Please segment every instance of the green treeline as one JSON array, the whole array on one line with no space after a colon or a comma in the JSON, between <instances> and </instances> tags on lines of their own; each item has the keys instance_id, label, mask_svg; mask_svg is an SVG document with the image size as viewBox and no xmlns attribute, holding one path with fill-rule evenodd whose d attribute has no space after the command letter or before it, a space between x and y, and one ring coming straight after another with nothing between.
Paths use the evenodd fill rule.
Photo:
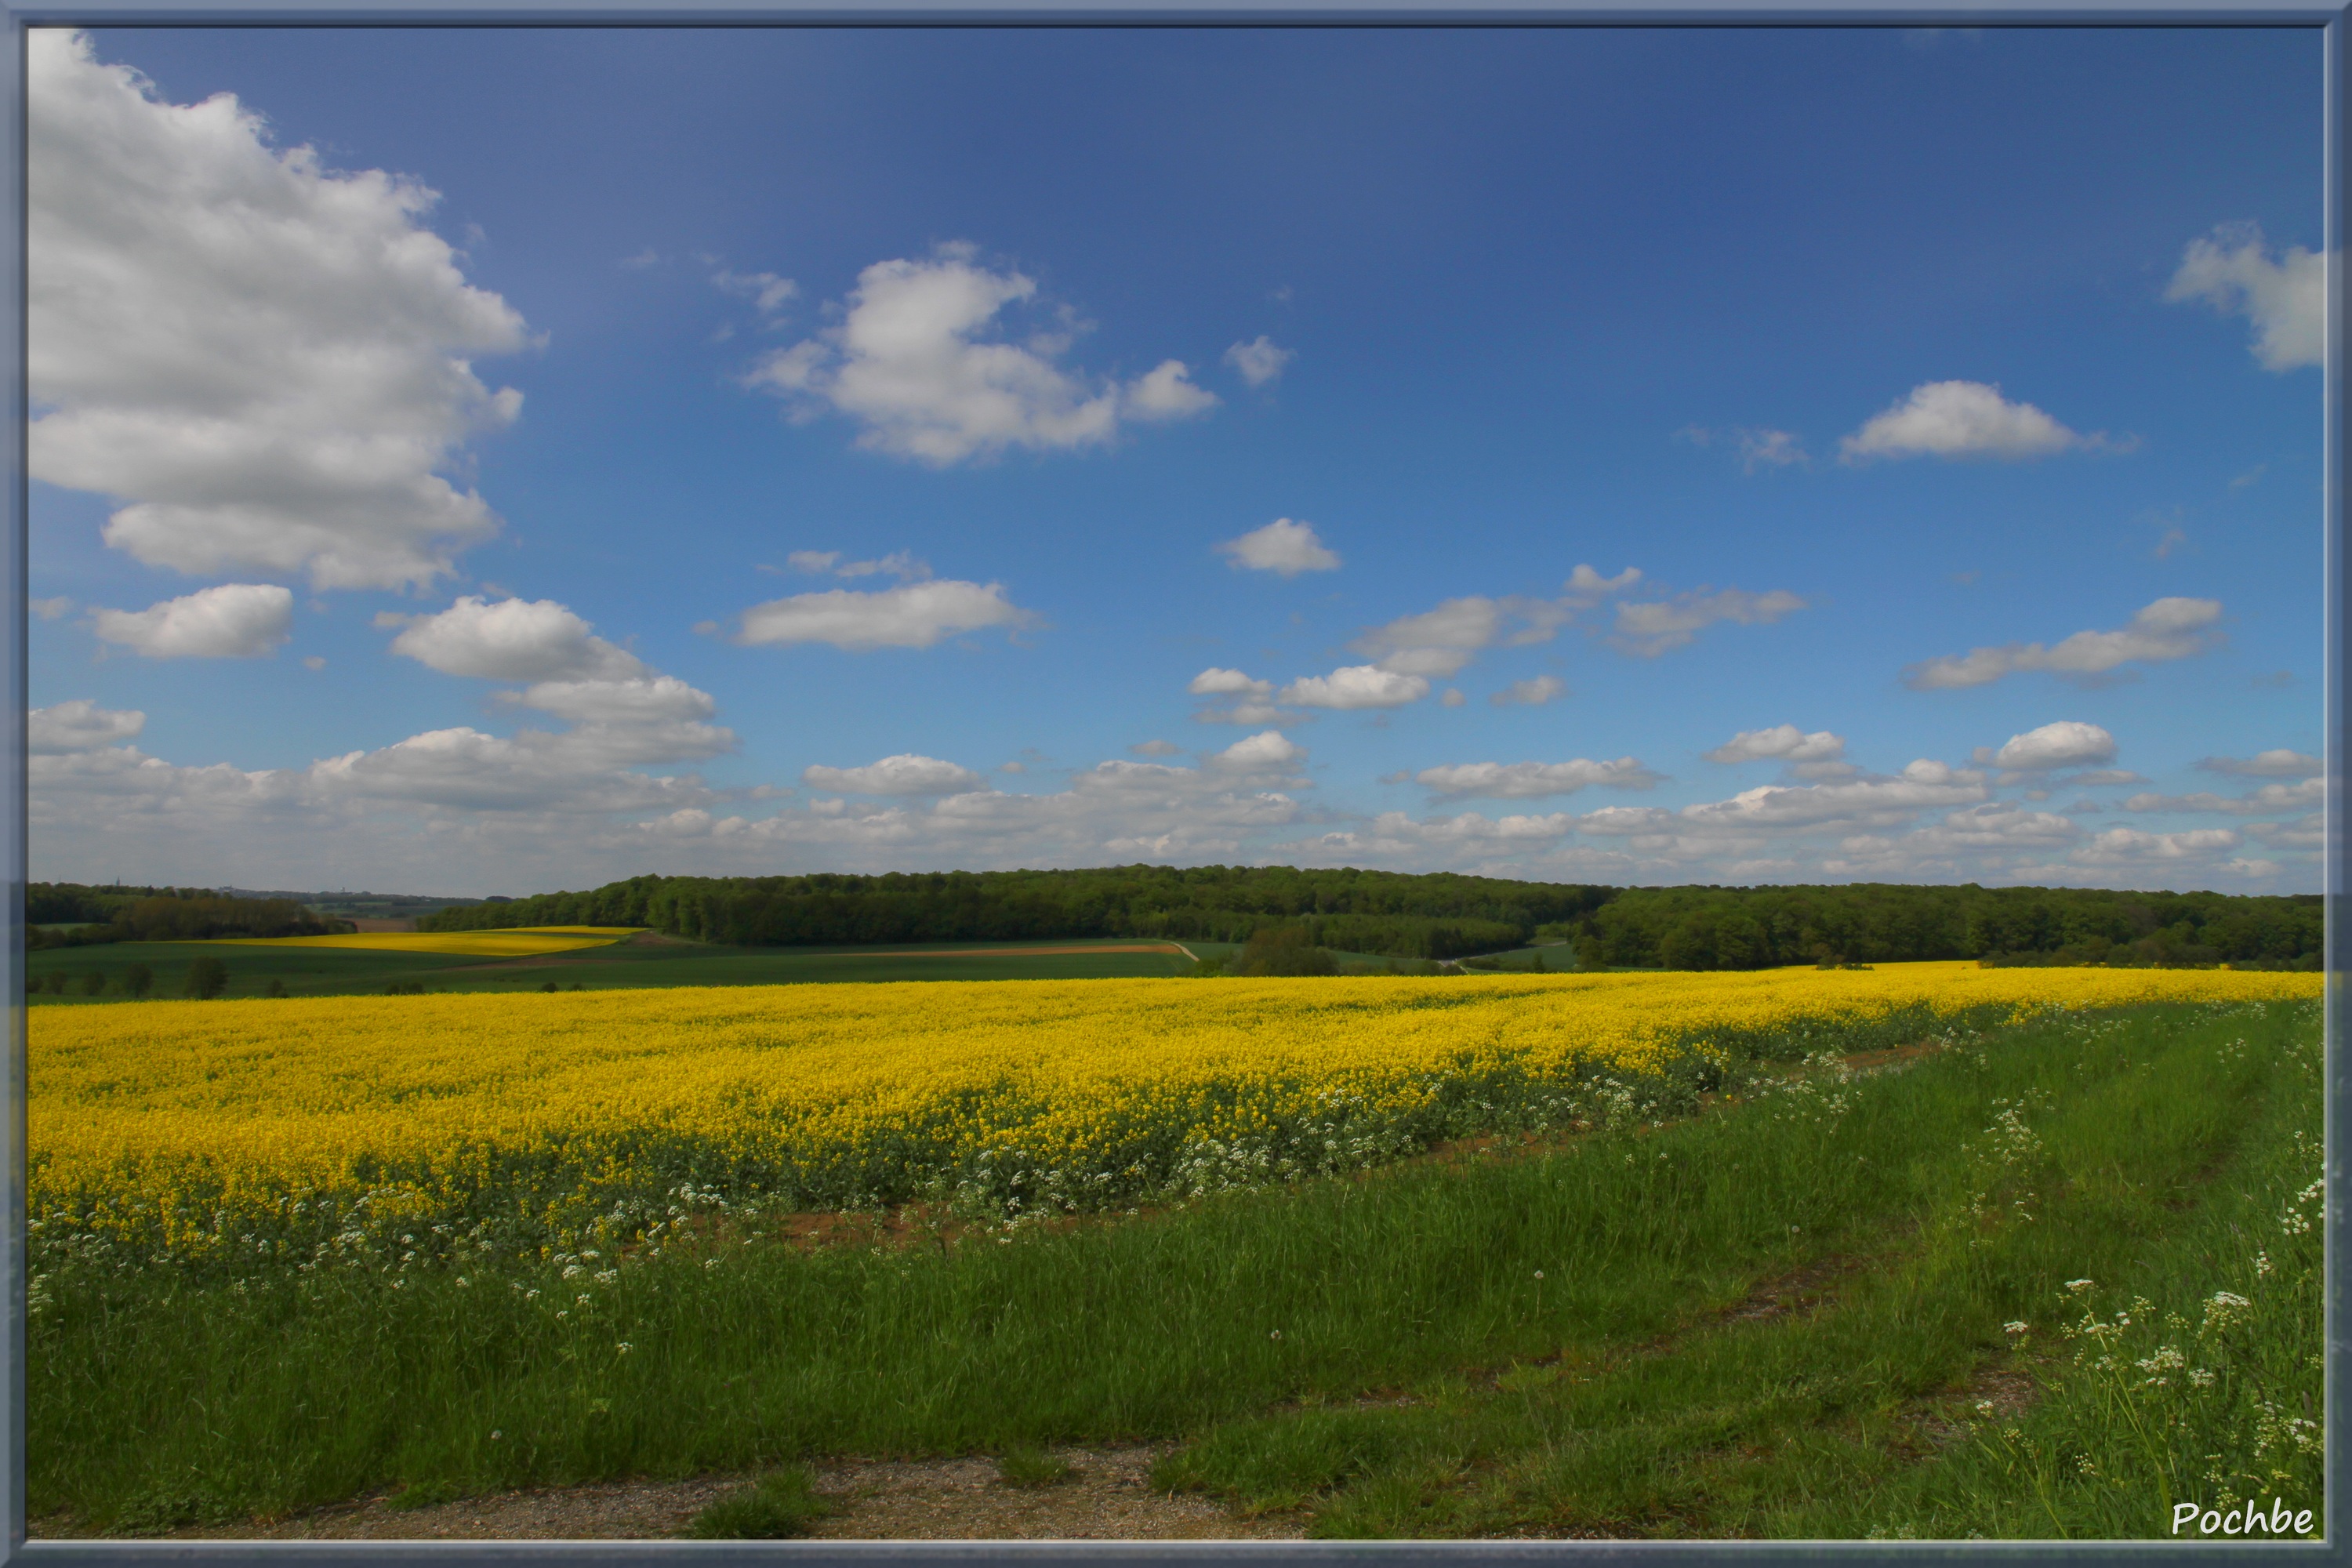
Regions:
<instances>
[{"instance_id":1,"label":"green treeline","mask_svg":"<svg viewBox=\"0 0 2352 1568\"><path fill-rule=\"evenodd\" d=\"M229 897L202 889L93 887L67 883L30 883L26 895L26 944L30 949L125 942L194 941L227 937L270 937L330 934L352 929L350 922L320 915L291 900ZM80 922L72 930L44 930L45 925Z\"/></svg>"},{"instance_id":2,"label":"green treeline","mask_svg":"<svg viewBox=\"0 0 2352 1568\"><path fill-rule=\"evenodd\" d=\"M1267 927L1303 927L1314 947L1402 957L1443 959L1517 946L1540 925L1563 925L1612 897L1612 889L1443 874L1409 875L1366 870L1134 866L1078 870L802 876L723 879L640 877L584 892L564 892L449 910L420 919L419 929L445 931L556 924L640 925L688 939L738 945L807 945L1129 936L1243 942Z\"/></svg>"},{"instance_id":3,"label":"green treeline","mask_svg":"<svg viewBox=\"0 0 2352 1568\"><path fill-rule=\"evenodd\" d=\"M1537 937L1570 937L1576 962L1590 968L1752 969L1789 964L1943 959L2132 965L2230 964L2318 968L2324 920L2318 896L2259 897L2095 889L1874 884L1805 887L1615 889L1443 874L1412 875L1357 869L1134 866L1089 869L711 879L645 876L595 889L451 909L420 920L424 931L561 924L643 925L688 939L737 945L816 945L1131 936L1239 942L1273 928L1301 931L1307 947L1416 959L1449 959L1516 948Z\"/></svg>"},{"instance_id":4,"label":"green treeline","mask_svg":"<svg viewBox=\"0 0 2352 1568\"><path fill-rule=\"evenodd\" d=\"M2038 963L2151 966L2214 964L2319 969L2324 922L2319 895L2263 897L2094 889L1855 884L1832 887L1629 889L1576 923L1572 938L1579 960L1589 965L1687 970L1750 969L1808 963L1864 963L1973 958L1990 963Z\"/></svg>"}]
</instances>

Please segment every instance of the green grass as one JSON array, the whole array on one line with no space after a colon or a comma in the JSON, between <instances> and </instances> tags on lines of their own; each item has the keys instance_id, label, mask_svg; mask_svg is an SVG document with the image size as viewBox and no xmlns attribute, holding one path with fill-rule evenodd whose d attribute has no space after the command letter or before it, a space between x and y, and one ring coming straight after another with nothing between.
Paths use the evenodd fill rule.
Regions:
<instances>
[{"instance_id":1,"label":"green grass","mask_svg":"<svg viewBox=\"0 0 2352 1568\"><path fill-rule=\"evenodd\" d=\"M771 1472L704 1509L690 1521L685 1532L689 1538L728 1540L783 1539L805 1535L811 1524L832 1511L830 1504L815 1493L811 1477L803 1467L791 1466Z\"/></svg>"},{"instance_id":2,"label":"green grass","mask_svg":"<svg viewBox=\"0 0 2352 1568\"><path fill-rule=\"evenodd\" d=\"M30 1511L116 1532L287 1510L398 1486L437 1496L606 1479L754 1469L832 1454L1024 1453L1058 1444L1183 1438L1158 1479L1258 1510L1300 1510L1316 1534L2162 1535L2165 1500L2267 1487L2318 1508L2319 1464L2286 1426L2319 1390L2318 1234L2281 1225L2318 1168L2317 1008L2168 1008L2012 1030L1850 1083L1815 1074L1671 1126L1435 1159L1146 1215L1005 1232L906 1230L811 1252L749 1230L625 1260L469 1262L389 1276L273 1268L211 1283L158 1269L62 1271L43 1282L30 1329ZM2173 1342L2188 1359L2160 1389L2074 1356L2095 1340L2063 1337L2097 1311L2126 1368ZM2245 1320L2200 1330L2218 1290L2247 1299Z\"/></svg>"},{"instance_id":3,"label":"green grass","mask_svg":"<svg viewBox=\"0 0 2352 1568\"><path fill-rule=\"evenodd\" d=\"M57 973L68 977L66 994L37 991L29 999L36 1007L125 1003L124 973L134 963L145 963L153 973L152 999L178 999L190 964L201 958L217 959L228 968L230 998L261 996L275 979L293 996L383 993L391 983L417 984L433 992L538 991L551 983L563 989L772 984L792 983L1150 977L1184 973L1193 963L1179 954L1117 953L1020 956L916 956L971 948L1122 946L1121 939L1041 943L925 943L907 953L887 947L747 948L678 942L618 944L520 960L326 948L266 948L230 943L114 943L28 953L27 982L37 984ZM84 995L81 983L95 973L107 988L97 995Z\"/></svg>"}]
</instances>

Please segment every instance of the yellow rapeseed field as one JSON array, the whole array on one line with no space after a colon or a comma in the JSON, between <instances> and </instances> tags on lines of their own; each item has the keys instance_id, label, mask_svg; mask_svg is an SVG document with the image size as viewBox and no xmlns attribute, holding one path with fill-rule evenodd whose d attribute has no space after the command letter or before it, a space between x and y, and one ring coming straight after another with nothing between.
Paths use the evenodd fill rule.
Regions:
<instances>
[{"instance_id":1,"label":"yellow rapeseed field","mask_svg":"<svg viewBox=\"0 0 2352 1568\"><path fill-rule=\"evenodd\" d=\"M627 927L553 926L446 932L366 932L308 937L216 939L209 944L272 947L356 949L394 952L482 956L530 956L604 945L614 942L642 928Z\"/></svg>"},{"instance_id":2,"label":"yellow rapeseed field","mask_svg":"<svg viewBox=\"0 0 2352 1568\"><path fill-rule=\"evenodd\" d=\"M2316 996L2318 975L2246 972L2000 968L1938 962L1843 971L1404 979L1015 981L160 1003L36 1011L30 1015L30 1210L46 1226L116 1233L163 1257L445 1220L562 1237L675 1210L677 1196L820 1207L945 1196L1003 1213L1104 1205L1367 1163L1479 1128L1558 1126L1661 1098L1741 1045L1784 1056L1870 1048L2053 1008L2099 1008L2153 1001L2239 1002Z\"/></svg>"}]
</instances>

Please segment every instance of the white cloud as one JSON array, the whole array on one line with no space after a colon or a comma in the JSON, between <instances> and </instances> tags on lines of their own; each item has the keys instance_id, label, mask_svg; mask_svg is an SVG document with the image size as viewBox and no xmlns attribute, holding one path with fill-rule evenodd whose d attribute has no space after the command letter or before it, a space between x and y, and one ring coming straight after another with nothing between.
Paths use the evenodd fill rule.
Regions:
<instances>
[{"instance_id":1,"label":"white cloud","mask_svg":"<svg viewBox=\"0 0 2352 1568\"><path fill-rule=\"evenodd\" d=\"M1276 347L1266 335L1262 334L1252 342L1233 343L1224 353L1224 362L1234 368L1252 389L1260 388L1276 380L1296 355L1295 351Z\"/></svg>"},{"instance_id":2,"label":"white cloud","mask_svg":"<svg viewBox=\"0 0 2352 1568\"><path fill-rule=\"evenodd\" d=\"M2037 643L1974 647L1967 656L1946 656L1909 667L1904 673L1905 683L1916 689L1953 689L1984 685L2018 672L2044 671L2075 677L2099 676L2127 662L2176 660L2204 652L2219 640L2210 628L2223 612L2218 600L2168 596L2145 606L2120 631L2079 631L2052 647Z\"/></svg>"},{"instance_id":3,"label":"white cloud","mask_svg":"<svg viewBox=\"0 0 2352 1568\"><path fill-rule=\"evenodd\" d=\"M1157 421L1187 417L1216 406L1220 399L1191 380L1188 367L1179 360L1168 359L1126 387L1121 405L1128 417Z\"/></svg>"},{"instance_id":4,"label":"white cloud","mask_svg":"<svg viewBox=\"0 0 2352 1568\"><path fill-rule=\"evenodd\" d=\"M417 183L380 172L331 173L310 147L273 151L261 119L226 93L187 107L164 103L135 71L98 63L88 37L57 28L27 35L30 458L35 478L123 501L103 527L106 542L144 563L194 574L305 571L319 588L421 585L452 570L455 552L492 536L499 521L480 496L445 479L468 436L512 422L521 400L512 389L491 393L473 374L473 358L526 347L524 322L498 295L467 285L456 253L421 222L437 197Z\"/></svg>"},{"instance_id":5,"label":"white cloud","mask_svg":"<svg viewBox=\"0 0 2352 1568\"><path fill-rule=\"evenodd\" d=\"M2242 840L2235 831L2224 829L2201 829L2178 833L2158 834L2120 826L2101 832L2074 858L2086 865L2142 863L2197 858L2236 847Z\"/></svg>"},{"instance_id":6,"label":"white cloud","mask_svg":"<svg viewBox=\"0 0 2352 1568\"><path fill-rule=\"evenodd\" d=\"M1629 566L1613 577L1603 577L1589 564L1579 563L1565 584L1563 603L1572 609L1588 608L1603 598L1630 589L1641 581L1643 575L1638 569Z\"/></svg>"},{"instance_id":7,"label":"white cloud","mask_svg":"<svg viewBox=\"0 0 2352 1568\"><path fill-rule=\"evenodd\" d=\"M1973 760L2015 773L2034 773L2112 762L2116 751L2114 736L2099 725L2067 721L2050 723L2013 736L1999 749L1977 748Z\"/></svg>"},{"instance_id":8,"label":"white cloud","mask_svg":"<svg viewBox=\"0 0 2352 1568\"><path fill-rule=\"evenodd\" d=\"M2144 776L2127 770L2105 769L2087 772L2052 783L2075 787L2107 787L2148 783Z\"/></svg>"},{"instance_id":9,"label":"white cloud","mask_svg":"<svg viewBox=\"0 0 2352 1568\"><path fill-rule=\"evenodd\" d=\"M1177 754L1183 749L1164 740L1154 739L1131 745L1127 749L1138 754L1155 758Z\"/></svg>"},{"instance_id":10,"label":"white cloud","mask_svg":"<svg viewBox=\"0 0 2352 1568\"><path fill-rule=\"evenodd\" d=\"M1761 468L1809 464L1810 458L1798 437L1794 433L1774 429L1743 428L1736 431L1744 471L1752 474Z\"/></svg>"},{"instance_id":11,"label":"white cloud","mask_svg":"<svg viewBox=\"0 0 2352 1568\"><path fill-rule=\"evenodd\" d=\"M404 626L390 650L446 674L503 680L626 679L644 674L644 665L632 654L593 634L593 625L556 601L509 598L495 602L467 595L439 614L411 616L384 613L376 617L378 626Z\"/></svg>"},{"instance_id":12,"label":"white cloud","mask_svg":"<svg viewBox=\"0 0 2352 1568\"><path fill-rule=\"evenodd\" d=\"M2326 319L2326 258L2297 246L2287 249L2273 262L2258 225L2247 223L2220 226L2210 235L2190 241L2165 297L2169 302L2201 299L2223 313L2248 316L2256 331L2250 349L2265 369L2277 372L2324 363Z\"/></svg>"},{"instance_id":13,"label":"white cloud","mask_svg":"<svg viewBox=\"0 0 2352 1568\"><path fill-rule=\"evenodd\" d=\"M856 652L886 647L929 647L949 635L996 626L1020 628L1034 624L1036 616L1009 602L1002 584L946 579L914 582L875 593L838 589L794 595L756 605L743 612L735 641L751 647L823 643Z\"/></svg>"},{"instance_id":14,"label":"white cloud","mask_svg":"<svg viewBox=\"0 0 2352 1568\"><path fill-rule=\"evenodd\" d=\"M1619 603L1612 644L1622 650L1647 658L1690 644L1698 630L1725 620L1742 625L1770 625L1790 613L1808 607L1806 601L1782 589L1759 595L1732 588L1714 593L1690 592L1669 600L1641 604Z\"/></svg>"},{"instance_id":15,"label":"white cloud","mask_svg":"<svg viewBox=\"0 0 2352 1568\"><path fill-rule=\"evenodd\" d=\"M1457 689L1448 688L1441 698L1441 704L1445 707L1460 707L1466 704L1468 699Z\"/></svg>"},{"instance_id":16,"label":"white cloud","mask_svg":"<svg viewBox=\"0 0 2352 1568\"><path fill-rule=\"evenodd\" d=\"M1263 699L1271 696L1273 689L1272 682L1252 678L1241 670L1212 667L1196 675L1187 686L1190 694L1202 696L1243 694Z\"/></svg>"},{"instance_id":17,"label":"white cloud","mask_svg":"<svg viewBox=\"0 0 2352 1568\"><path fill-rule=\"evenodd\" d=\"M772 317L799 292L794 281L771 272L739 274L728 269L722 269L712 278L713 283L724 292L751 300L756 310L762 317Z\"/></svg>"},{"instance_id":18,"label":"white cloud","mask_svg":"<svg viewBox=\"0 0 2352 1568\"><path fill-rule=\"evenodd\" d=\"M270 584L227 584L207 588L134 612L93 607L91 625L101 640L129 647L144 658L252 658L268 654L290 637L293 595L286 587Z\"/></svg>"},{"instance_id":19,"label":"white cloud","mask_svg":"<svg viewBox=\"0 0 2352 1568\"><path fill-rule=\"evenodd\" d=\"M797 551L788 553L787 562L790 570L818 575L830 574L845 580L877 575L890 575L904 583L929 579L932 574L928 563L903 550L875 559L844 562L842 551Z\"/></svg>"},{"instance_id":20,"label":"white cloud","mask_svg":"<svg viewBox=\"0 0 2352 1568\"><path fill-rule=\"evenodd\" d=\"M1035 282L1018 272L996 272L973 262L974 247L960 242L940 247L931 260L887 259L863 269L836 327L760 359L746 383L793 398L802 416L828 406L861 422L860 447L944 466L1016 447L1037 451L1068 450L1108 442L1116 436L1122 415L1159 419L1198 412L1214 404L1214 396L1191 384L1182 362L1169 360L1125 388L1064 371L1055 362L1066 353L1074 330L1066 317L1060 330L1035 332L1024 342L982 340L1006 306L1035 298Z\"/></svg>"},{"instance_id":21,"label":"white cloud","mask_svg":"<svg viewBox=\"0 0 2352 1568\"><path fill-rule=\"evenodd\" d=\"M1277 731L1268 730L1236 742L1215 754L1213 762L1228 769L1254 773L1292 769L1308 754L1307 749L1290 741Z\"/></svg>"},{"instance_id":22,"label":"white cloud","mask_svg":"<svg viewBox=\"0 0 2352 1568\"><path fill-rule=\"evenodd\" d=\"M1764 759L1776 759L1793 763L1833 762L1843 758L1845 739L1827 731L1806 733L1789 722L1766 729L1738 732L1727 742L1703 754L1707 761L1727 764Z\"/></svg>"},{"instance_id":23,"label":"white cloud","mask_svg":"<svg viewBox=\"0 0 2352 1568\"><path fill-rule=\"evenodd\" d=\"M656 675L608 679L549 680L534 683L519 693L500 693L502 700L577 723L675 723L708 719L716 710L712 698L673 676Z\"/></svg>"},{"instance_id":24,"label":"white cloud","mask_svg":"<svg viewBox=\"0 0 2352 1568\"><path fill-rule=\"evenodd\" d=\"M2209 812L2233 815L2264 815L2304 810L2320 805L2326 798L2325 779L2310 778L2293 784L2270 783L2243 796L2228 797L2203 791L2185 795L2164 795L2147 792L2132 795L2124 802L2124 809L2137 812Z\"/></svg>"},{"instance_id":25,"label":"white cloud","mask_svg":"<svg viewBox=\"0 0 2352 1568\"><path fill-rule=\"evenodd\" d=\"M2263 751L2249 760L2210 755L2194 764L2200 770L2232 775L2284 778L2315 778L2324 773L2324 764L2320 757L2284 748Z\"/></svg>"},{"instance_id":26,"label":"white cloud","mask_svg":"<svg viewBox=\"0 0 2352 1568\"><path fill-rule=\"evenodd\" d=\"M27 744L30 754L37 756L58 755L95 750L135 738L143 731L146 716L142 711L105 710L86 699L74 699L27 713Z\"/></svg>"},{"instance_id":27,"label":"white cloud","mask_svg":"<svg viewBox=\"0 0 2352 1568\"><path fill-rule=\"evenodd\" d=\"M2079 436L2032 404L2004 400L1997 385L1957 380L1919 384L1906 399L1876 416L1841 442L1841 461L1852 465L1875 458L1930 455L1947 458L1986 458L2011 461L2043 457L2078 447L2108 447L2105 435Z\"/></svg>"},{"instance_id":28,"label":"white cloud","mask_svg":"<svg viewBox=\"0 0 2352 1568\"><path fill-rule=\"evenodd\" d=\"M1382 670L1402 676L1451 678L1499 637L1511 608L1507 603L1480 596L1465 596L1445 600L1435 609L1399 619L1363 634L1349 646L1356 651L1374 658Z\"/></svg>"},{"instance_id":29,"label":"white cloud","mask_svg":"<svg viewBox=\"0 0 2352 1568\"><path fill-rule=\"evenodd\" d=\"M1346 710L1400 707L1419 700L1430 690L1429 681L1417 675L1402 675L1370 665L1343 667L1324 677L1308 677L1295 680L1282 689L1278 700L1297 706Z\"/></svg>"},{"instance_id":30,"label":"white cloud","mask_svg":"<svg viewBox=\"0 0 2352 1568\"><path fill-rule=\"evenodd\" d=\"M813 765L803 770L802 781L810 787L848 794L918 796L943 796L987 788L985 780L978 773L951 763L910 752L887 757L866 766L844 769Z\"/></svg>"},{"instance_id":31,"label":"white cloud","mask_svg":"<svg viewBox=\"0 0 2352 1568\"><path fill-rule=\"evenodd\" d=\"M27 608L35 616L44 620L53 621L71 613L76 602L67 596L28 600Z\"/></svg>"},{"instance_id":32,"label":"white cloud","mask_svg":"<svg viewBox=\"0 0 2352 1568\"><path fill-rule=\"evenodd\" d=\"M1496 706L1521 705L1540 706L1567 695L1569 689L1566 682L1557 676L1545 675L1514 682L1511 686L1490 695L1490 702Z\"/></svg>"},{"instance_id":33,"label":"white cloud","mask_svg":"<svg viewBox=\"0 0 2352 1568\"><path fill-rule=\"evenodd\" d=\"M1285 518L1214 546L1234 567L1274 572L1286 578L1306 572L1337 570L1341 564L1340 557L1323 544L1311 524Z\"/></svg>"},{"instance_id":34,"label":"white cloud","mask_svg":"<svg viewBox=\"0 0 2352 1568\"><path fill-rule=\"evenodd\" d=\"M1449 797L1536 798L1572 794L1592 785L1645 791L1660 782L1660 776L1643 766L1634 757L1627 756L1609 761L1595 761L1580 758L1559 763L1527 762L1510 764L1489 763L1444 765L1423 770L1414 775L1414 781Z\"/></svg>"},{"instance_id":35,"label":"white cloud","mask_svg":"<svg viewBox=\"0 0 2352 1568\"><path fill-rule=\"evenodd\" d=\"M1450 678L1474 660L1478 653L1492 645L1527 646L1549 640L1580 611L1640 582L1641 572L1630 566L1612 578L1604 578L1588 564L1578 564L1558 600L1514 595L1496 599L1475 595L1445 600L1433 610L1402 617L1361 634L1349 647L1374 659L1381 670L1395 674L1437 679Z\"/></svg>"}]
</instances>

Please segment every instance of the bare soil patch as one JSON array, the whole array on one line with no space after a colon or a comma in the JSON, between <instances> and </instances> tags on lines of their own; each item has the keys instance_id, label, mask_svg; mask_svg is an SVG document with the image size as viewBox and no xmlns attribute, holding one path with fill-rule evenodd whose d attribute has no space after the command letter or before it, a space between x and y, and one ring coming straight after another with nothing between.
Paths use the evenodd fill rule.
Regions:
<instances>
[{"instance_id":1,"label":"bare soil patch","mask_svg":"<svg viewBox=\"0 0 2352 1568\"><path fill-rule=\"evenodd\" d=\"M817 1489L837 1510L814 1526L814 1536L843 1540L1185 1539L1297 1539L1304 1534L1301 1521L1280 1516L1244 1519L1210 1499L1158 1492L1149 1483L1150 1468L1170 1444L1052 1450L1074 1473L1062 1485L1018 1489L1001 1480L995 1458L983 1457L914 1461L838 1459L810 1466ZM173 1531L170 1539L345 1540L540 1540L650 1539L677 1536L698 1511L754 1478L716 1475L678 1482L632 1481L514 1491L412 1510L394 1509L382 1495L265 1524L195 1527Z\"/></svg>"}]
</instances>

